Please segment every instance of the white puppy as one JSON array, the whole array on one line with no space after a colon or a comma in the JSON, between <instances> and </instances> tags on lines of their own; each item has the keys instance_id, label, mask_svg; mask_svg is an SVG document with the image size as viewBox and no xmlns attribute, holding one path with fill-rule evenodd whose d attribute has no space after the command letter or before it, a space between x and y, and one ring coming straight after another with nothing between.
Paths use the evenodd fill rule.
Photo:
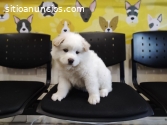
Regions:
<instances>
[{"instance_id":1,"label":"white puppy","mask_svg":"<svg viewBox=\"0 0 167 125\"><path fill-rule=\"evenodd\" d=\"M51 53L52 57L57 68L59 73L59 79L58 88L57 92L53 94L51 98L52 98L53 101L59 100L60 101L64 98L65 98L71 88L74 86L74 87L83 88L87 90L89 94L88 102L95 105L95 104L100 102L100 95L101 97L105 97L109 94L108 93L112 91L112 79L111 74L109 70L105 65L103 62L97 55L97 54L93 52L95 51L89 50L90 46L88 42L82 37L78 34L70 32L67 33L63 33L53 40L53 47Z\"/></svg>"}]
</instances>

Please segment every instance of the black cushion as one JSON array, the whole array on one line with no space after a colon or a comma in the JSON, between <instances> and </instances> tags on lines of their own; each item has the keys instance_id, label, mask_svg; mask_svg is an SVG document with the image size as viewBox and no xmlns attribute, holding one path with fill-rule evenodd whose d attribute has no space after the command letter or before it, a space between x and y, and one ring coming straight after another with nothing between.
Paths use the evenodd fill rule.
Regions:
<instances>
[{"instance_id":1,"label":"black cushion","mask_svg":"<svg viewBox=\"0 0 167 125\"><path fill-rule=\"evenodd\" d=\"M0 115L3 114L13 113L20 109L21 107L24 103L28 99L33 95L41 88L44 86L44 83L40 82L19 81L0 81Z\"/></svg>"},{"instance_id":2,"label":"black cushion","mask_svg":"<svg viewBox=\"0 0 167 125\"><path fill-rule=\"evenodd\" d=\"M140 85L141 87L151 95L155 97L162 102L167 106L167 82L142 82Z\"/></svg>"},{"instance_id":3,"label":"black cushion","mask_svg":"<svg viewBox=\"0 0 167 125\"><path fill-rule=\"evenodd\" d=\"M113 117L118 118L131 116L135 115L139 115L148 111L148 105L142 97L133 89L129 86L127 84L114 82L113 85L113 91L107 96L109 97L102 98L100 103L96 105L92 105L88 103L88 93L73 88L70 92L67 97L62 100L61 102L57 101L52 101L51 97L53 93L57 92L57 86L54 86L51 90L43 99L41 103L41 107L44 111L49 113L51 114L58 115L81 118L109 118Z\"/></svg>"}]
</instances>

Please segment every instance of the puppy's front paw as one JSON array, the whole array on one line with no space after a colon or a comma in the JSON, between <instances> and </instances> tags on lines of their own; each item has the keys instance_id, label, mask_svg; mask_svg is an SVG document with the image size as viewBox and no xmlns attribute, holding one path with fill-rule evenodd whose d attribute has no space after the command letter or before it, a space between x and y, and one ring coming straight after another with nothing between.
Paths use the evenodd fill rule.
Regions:
<instances>
[{"instance_id":1,"label":"puppy's front paw","mask_svg":"<svg viewBox=\"0 0 167 125\"><path fill-rule=\"evenodd\" d=\"M57 101L55 100L61 101L64 97L57 93L53 94L51 98L52 98L53 101Z\"/></svg>"},{"instance_id":2,"label":"puppy's front paw","mask_svg":"<svg viewBox=\"0 0 167 125\"><path fill-rule=\"evenodd\" d=\"M99 95L90 95L88 99L88 102L93 105L95 105L100 102L100 98Z\"/></svg>"},{"instance_id":3,"label":"puppy's front paw","mask_svg":"<svg viewBox=\"0 0 167 125\"><path fill-rule=\"evenodd\" d=\"M107 89L101 89L100 92L100 97L107 97L109 92L108 91Z\"/></svg>"}]
</instances>

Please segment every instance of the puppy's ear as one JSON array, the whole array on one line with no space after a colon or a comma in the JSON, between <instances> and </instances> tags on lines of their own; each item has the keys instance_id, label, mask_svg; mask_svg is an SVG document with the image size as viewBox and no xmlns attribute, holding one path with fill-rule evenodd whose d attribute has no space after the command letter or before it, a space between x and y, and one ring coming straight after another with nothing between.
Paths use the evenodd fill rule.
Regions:
<instances>
[{"instance_id":1,"label":"puppy's ear","mask_svg":"<svg viewBox=\"0 0 167 125\"><path fill-rule=\"evenodd\" d=\"M82 7L81 3L77 0L76 1L76 6L75 4L77 11L77 12L81 12L83 10L79 8L83 8Z\"/></svg>"},{"instance_id":2,"label":"puppy's ear","mask_svg":"<svg viewBox=\"0 0 167 125\"><path fill-rule=\"evenodd\" d=\"M16 25L20 20L18 17L14 16L13 15Z\"/></svg>"},{"instance_id":3,"label":"puppy's ear","mask_svg":"<svg viewBox=\"0 0 167 125\"><path fill-rule=\"evenodd\" d=\"M68 21L69 26L68 24L68 26L70 30L70 32L74 32L74 25L70 22L72 21Z\"/></svg>"},{"instance_id":4,"label":"puppy's ear","mask_svg":"<svg viewBox=\"0 0 167 125\"><path fill-rule=\"evenodd\" d=\"M162 22L162 14L160 14L157 19L159 22Z\"/></svg>"},{"instance_id":5,"label":"puppy's ear","mask_svg":"<svg viewBox=\"0 0 167 125\"><path fill-rule=\"evenodd\" d=\"M62 19L60 23L64 26L64 19L63 21Z\"/></svg>"},{"instance_id":6,"label":"puppy's ear","mask_svg":"<svg viewBox=\"0 0 167 125\"><path fill-rule=\"evenodd\" d=\"M54 7L58 7L58 4L54 2L52 2L54 6Z\"/></svg>"},{"instance_id":7,"label":"puppy's ear","mask_svg":"<svg viewBox=\"0 0 167 125\"><path fill-rule=\"evenodd\" d=\"M151 15L148 14L148 18L147 16L148 20L148 23L151 23L149 22L153 19Z\"/></svg>"},{"instance_id":8,"label":"puppy's ear","mask_svg":"<svg viewBox=\"0 0 167 125\"><path fill-rule=\"evenodd\" d=\"M44 2L42 2L39 7L41 11L41 7L42 7Z\"/></svg>"},{"instance_id":9,"label":"puppy's ear","mask_svg":"<svg viewBox=\"0 0 167 125\"><path fill-rule=\"evenodd\" d=\"M110 26L112 26L112 28L113 32L116 28L118 23L118 16L114 17L110 22Z\"/></svg>"},{"instance_id":10,"label":"puppy's ear","mask_svg":"<svg viewBox=\"0 0 167 125\"><path fill-rule=\"evenodd\" d=\"M76 1L76 7L82 7L81 3L77 0Z\"/></svg>"},{"instance_id":11,"label":"puppy's ear","mask_svg":"<svg viewBox=\"0 0 167 125\"><path fill-rule=\"evenodd\" d=\"M27 19L30 23L32 23L33 15L34 14L30 15Z\"/></svg>"},{"instance_id":12,"label":"puppy's ear","mask_svg":"<svg viewBox=\"0 0 167 125\"><path fill-rule=\"evenodd\" d=\"M138 10L140 7L141 0L140 0L134 5Z\"/></svg>"},{"instance_id":13,"label":"puppy's ear","mask_svg":"<svg viewBox=\"0 0 167 125\"><path fill-rule=\"evenodd\" d=\"M94 12L96 7L96 0L94 0L91 4L89 8L90 8L91 12Z\"/></svg>"},{"instance_id":14,"label":"puppy's ear","mask_svg":"<svg viewBox=\"0 0 167 125\"><path fill-rule=\"evenodd\" d=\"M101 27L104 32L107 26L108 28L108 23L104 18L100 16L99 18L99 22L100 26Z\"/></svg>"},{"instance_id":15,"label":"puppy's ear","mask_svg":"<svg viewBox=\"0 0 167 125\"><path fill-rule=\"evenodd\" d=\"M84 38L82 42L84 51L88 51L90 49L90 45Z\"/></svg>"},{"instance_id":16,"label":"puppy's ear","mask_svg":"<svg viewBox=\"0 0 167 125\"><path fill-rule=\"evenodd\" d=\"M106 19L100 16L99 19L99 24L102 25L108 21L104 20Z\"/></svg>"},{"instance_id":17,"label":"puppy's ear","mask_svg":"<svg viewBox=\"0 0 167 125\"><path fill-rule=\"evenodd\" d=\"M54 46L58 47L60 44L64 42L65 39L66 38L60 35L57 37L52 41Z\"/></svg>"},{"instance_id":18,"label":"puppy's ear","mask_svg":"<svg viewBox=\"0 0 167 125\"><path fill-rule=\"evenodd\" d=\"M115 17L111 20L112 24L117 25L118 21L118 16Z\"/></svg>"},{"instance_id":19,"label":"puppy's ear","mask_svg":"<svg viewBox=\"0 0 167 125\"><path fill-rule=\"evenodd\" d=\"M127 10L131 5L128 1L125 1L125 9Z\"/></svg>"}]
</instances>

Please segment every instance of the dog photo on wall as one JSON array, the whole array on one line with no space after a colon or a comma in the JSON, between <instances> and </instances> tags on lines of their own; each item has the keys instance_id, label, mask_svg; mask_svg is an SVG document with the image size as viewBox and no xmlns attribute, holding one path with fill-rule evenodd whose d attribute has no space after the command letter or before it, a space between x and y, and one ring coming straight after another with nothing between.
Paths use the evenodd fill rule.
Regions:
<instances>
[{"instance_id":1,"label":"dog photo on wall","mask_svg":"<svg viewBox=\"0 0 167 125\"><path fill-rule=\"evenodd\" d=\"M162 21L162 14L160 14L157 18L153 18L152 16L148 14L148 23L150 31L153 31L158 30Z\"/></svg>"},{"instance_id":2,"label":"dog photo on wall","mask_svg":"<svg viewBox=\"0 0 167 125\"><path fill-rule=\"evenodd\" d=\"M71 21L67 20L68 19L64 19L62 20L61 20L56 29L57 29L57 31L59 34L65 32L73 32L74 31L74 27Z\"/></svg>"},{"instance_id":3,"label":"dog photo on wall","mask_svg":"<svg viewBox=\"0 0 167 125\"><path fill-rule=\"evenodd\" d=\"M16 28L19 33L29 33L32 29L31 25L33 17L33 15L31 15L26 19L21 19L15 16L13 16L14 18L14 22L15 20L16 26L18 28Z\"/></svg>"},{"instance_id":4,"label":"dog photo on wall","mask_svg":"<svg viewBox=\"0 0 167 125\"><path fill-rule=\"evenodd\" d=\"M94 12L96 8L96 0L94 0L90 5L89 7L84 7L84 10L80 10L76 9L80 12L80 15L82 19L84 22L88 22L92 14L92 12ZM80 8L83 7L79 1L77 0L76 3L76 8Z\"/></svg>"},{"instance_id":5,"label":"dog photo on wall","mask_svg":"<svg viewBox=\"0 0 167 125\"><path fill-rule=\"evenodd\" d=\"M118 20L118 16L117 16L112 19L107 21L105 18L101 17L99 17L99 22L101 29L105 32L112 32L117 28Z\"/></svg>"},{"instance_id":6,"label":"dog photo on wall","mask_svg":"<svg viewBox=\"0 0 167 125\"><path fill-rule=\"evenodd\" d=\"M56 14L56 13L58 6L58 4L54 2L46 1L48 2L42 2L39 7L39 9L41 13L44 17L49 17L47 16L52 17Z\"/></svg>"},{"instance_id":7,"label":"dog photo on wall","mask_svg":"<svg viewBox=\"0 0 167 125\"><path fill-rule=\"evenodd\" d=\"M138 16L141 2L141 0L139 0L135 5L131 5L128 1L125 1L125 7L127 14L126 22L129 24L134 23L138 23Z\"/></svg>"},{"instance_id":8,"label":"dog photo on wall","mask_svg":"<svg viewBox=\"0 0 167 125\"><path fill-rule=\"evenodd\" d=\"M5 4L3 8L0 9L0 22L3 22L9 19L9 14L6 10L6 9L8 6L8 4Z\"/></svg>"}]
</instances>

